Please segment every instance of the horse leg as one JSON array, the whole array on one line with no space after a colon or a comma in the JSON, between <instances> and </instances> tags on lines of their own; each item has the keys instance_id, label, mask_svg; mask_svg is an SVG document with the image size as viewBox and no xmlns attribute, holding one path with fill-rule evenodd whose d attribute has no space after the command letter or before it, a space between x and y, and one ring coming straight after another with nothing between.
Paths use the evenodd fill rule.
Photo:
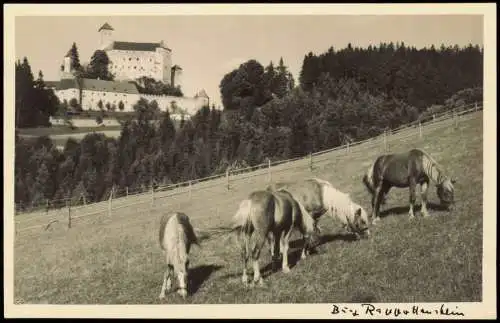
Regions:
<instances>
[{"instance_id":1,"label":"horse leg","mask_svg":"<svg viewBox=\"0 0 500 323\"><path fill-rule=\"evenodd\" d=\"M275 241L275 237L273 233L274 232L269 232L268 235L268 243L270 248L271 260L271 266L273 273L275 270L275 261L277 256L276 254Z\"/></svg>"},{"instance_id":2,"label":"horse leg","mask_svg":"<svg viewBox=\"0 0 500 323\"><path fill-rule=\"evenodd\" d=\"M171 280L173 269L171 265L167 265L167 267L164 273L164 278L161 290L159 297L160 299L164 299L166 290L170 290L172 286L172 282Z\"/></svg>"},{"instance_id":3,"label":"horse leg","mask_svg":"<svg viewBox=\"0 0 500 323\"><path fill-rule=\"evenodd\" d=\"M283 232L283 235L281 240L280 238L281 244L280 248L281 246L282 260L282 271L285 273L289 273L290 269L288 263L288 258L289 240L292 230L291 228L288 232Z\"/></svg>"},{"instance_id":4,"label":"horse leg","mask_svg":"<svg viewBox=\"0 0 500 323\"><path fill-rule=\"evenodd\" d=\"M247 271L249 256L248 247L246 244L249 238L244 235L244 233L241 233L240 237L241 245L241 253L243 265L242 282L244 286L248 286L248 278Z\"/></svg>"},{"instance_id":5,"label":"horse leg","mask_svg":"<svg viewBox=\"0 0 500 323\"><path fill-rule=\"evenodd\" d=\"M374 224L380 220L380 217L379 212L382 195L382 182L376 187L374 195L375 196L374 201L374 203L372 209L372 214L371 219L372 217L372 223Z\"/></svg>"},{"instance_id":6,"label":"horse leg","mask_svg":"<svg viewBox=\"0 0 500 323\"><path fill-rule=\"evenodd\" d=\"M421 212L423 216L424 217L428 217L429 215L427 208L427 198L428 182L423 182L421 185L421 196L422 202Z\"/></svg>"},{"instance_id":7,"label":"horse leg","mask_svg":"<svg viewBox=\"0 0 500 323\"><path fill-rule=\"evenodd\" d=\"M256 234L255 245L252 252L253 267L254 273L253 283L256 284L256 283L260 285L261 286L265 285L264 284L260 271L260 267L259 260L261 251L264 245L266 240L266 236L265 235L263 236Z\"/></svg>"},{"instance_id":8,"label":"horse leg","mask_svg":"<svg viewBox=\"0 0 500 323\"><path fill-rule=\"evenodd\" d=\"M179 284L179 288L178 293L181 297L185 299L187 296L187 281L186 283L187 274L183 269L179 269L177 275Z\"/></svg>"},{"instance_id":9,"label":"horse leg","mask_svg":"<svg viewBox=\"0 0 500 323\"><path fill-rule=\"evenodd\" d=\"M416 198L416 193L415 195L416 187L416 181L414 177L412 176L410 176L409 181L409 205L410 203L409 216L410 220L413 219L414 219L414 206Z\"/></svg>"},{"instance_id":10,"label":"horse leg","mask_svg":"<svg viewBox=\"0 0 500 323\"><path fill-rule=\"evenodd\" d=\"M302 260L306 259L308 254L310 254L310 244L311 236L308 234L304 232L302 232L303 238L303 248L302 252L301 257Z\"/></svg>"}]
</instances>

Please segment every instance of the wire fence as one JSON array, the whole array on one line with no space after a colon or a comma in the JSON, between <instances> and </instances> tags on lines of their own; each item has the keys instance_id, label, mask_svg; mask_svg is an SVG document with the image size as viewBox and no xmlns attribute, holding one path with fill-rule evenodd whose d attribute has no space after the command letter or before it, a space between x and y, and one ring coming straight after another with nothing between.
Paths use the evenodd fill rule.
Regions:
<instances>
[{"instance_id":1,"label":"wire fence","mask_svg":"<svg viewBox=\"0 0 500 323\"><path fill-rule=\"evenodd\" d=\"M66 228L73 228L75 220L79 222L87 218L102 216L115 219L120 216L134 210L153 212L166 204L175 205L179 208L183 205L192 205L196 202L193 193L211 189L213 194L220 194L233 191L241 185L249 184L253 179L265 177L267 182L272 182L280 178L281 173L295 169L304 171L311 170L323 162L331 162L333 158L340 158L344 156L353 157L365 154L368 149L377 148L381 151L388 151L392 142L404 140L410 138L421 138L434 130L449 126L458 127L460 122L478 115L473 113L483 109L483 104L475 103L444 112L425 122L417 121L401 126L395 129L388 129L378 136L357 142L353 142L334 148L309 154L305 156L285 160L271 161L250 167L233 170L227 170L225 174L221 174L154 188L132 192L127 189L121 190L110 189L108 200L95 203L86 203L83 193L79 200L80 204L76 204L74 200L47 201L45 205L34 207L35 211L16 216L16 234L22 232L40 232L40 229L47 230L55 223L65 223ZM210 210L216 213L225 208L217 205ZM237 203L240 197L235 193L230 203ZM200 212L207 206L200 200ZM63 205L55 208L50 206Z\"/></svg>"}]
</instances>

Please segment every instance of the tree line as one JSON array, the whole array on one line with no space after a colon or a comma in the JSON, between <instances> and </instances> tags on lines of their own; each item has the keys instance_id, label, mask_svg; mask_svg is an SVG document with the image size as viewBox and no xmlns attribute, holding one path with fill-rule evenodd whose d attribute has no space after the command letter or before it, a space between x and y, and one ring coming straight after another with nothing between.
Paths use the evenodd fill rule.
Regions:
<instances>
[{"instance_id":1,"label":"tree line","mask_svg":"<svg viewBox=\"0 0 500 323\"><path fill-rule=\"evenodd\" d=\"M298 86L281 58L276 66L271 62L265 67L255 60L249 60L224 76L220 83L224 111L203 107L191 119L183 120L177 129L168 113L160 111L156 102L142 99L134 106L135 116L124 122L120 136L115 139L99 134L89 134L79 142L69 139L63 151L58 151L48 137L40 137L33 143L16 135L16 201L24 204L39 203L45 199L78 198L84 193L89 201L97 201L107 198L111 188L137 190L190 180L224 172L228 169L255 165L265 161L291 158L378 135L384 130L417 120L436 109L446 110L460 105L482 100L482 74L474 66L482 66L482 50L472 47L449 50L417 50L404 48L405 59L395 59L402 46L395 46L390 60L387 51L392 47L384 45L380 48L332 50L320 55L324 63L316 66L318 76L312 77L310 58L317 56L308 54L304 60ZM446 89L446 97L439 91L429 91L425 84L431 72L416 73L422 63L435 71L443 69L444 57L453 57L457 59L444 76L434 74L433 84L438 89ZM401 62L392 79L387 63ZM377 75L377 81L361 76L359 70ZM402 71L414 71L412 77L404 75Z\"/></svg>"}]
</instances>

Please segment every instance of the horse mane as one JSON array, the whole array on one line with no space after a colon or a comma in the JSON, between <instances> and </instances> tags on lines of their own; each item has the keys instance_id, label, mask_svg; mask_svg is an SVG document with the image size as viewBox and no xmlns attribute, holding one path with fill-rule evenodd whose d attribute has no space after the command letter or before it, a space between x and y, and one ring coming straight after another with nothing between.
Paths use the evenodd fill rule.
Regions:
<instances>
[{"instance_id":1,"label":"horse mane","mask_svg":"<svg viewBox=\"0 0 500 323\"><path fill-rule=\"evenodd\" d=\"M420 151L420 152L428 158L429 158L432 163L442 171L443 169L442 165L439 164L428 152L421 148L416 148L416 150Z\"/></svg>"},{"instance_id":2,"label":"horse mane","mask_svg":"<svg viewBox=\"0 0 500 323\"><path fill-rule=\"evenodd\" d=\"M315 179L324 186L328 188L329 193L331 194L329 198L325 200L325 191L323 191L323 196L324 202L332 213L332 217L334 215L333 212L334 210L345 216L347 221L352 221L351 217L353 216L353 208L359 208L363 209L360 205L353 201L349 194L341 191L334 187L330 182L323 180L319 179Z\"/></svg>"},{"instance_id":3,"label":"horse mane","mask_svg":"<svg viewBox=\"0 0 500 323\"><path fill-rule=\"evenodd\" d=\"M449 177L445 174L444 169L431 155L422 149L418 148L416 150L422 153L423 157L422 161L424 170L429 178L430 178L436 183L439 185ZM432 171L433 169L437 169L438 174L436 174ZM426 165L426 160L427 158L427 163L430 163L430 165Z\"/></svg>"}]
</instances>

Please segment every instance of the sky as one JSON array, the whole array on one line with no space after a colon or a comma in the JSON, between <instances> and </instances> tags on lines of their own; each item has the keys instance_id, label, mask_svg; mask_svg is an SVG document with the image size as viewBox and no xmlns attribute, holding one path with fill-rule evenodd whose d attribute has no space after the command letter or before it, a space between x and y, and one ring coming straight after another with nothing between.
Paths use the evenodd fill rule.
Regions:
<instances>
[{"instance_id":1,"label":"sky","mask_svg":"<svg viewBox=\"0 0 500 323\"><path fill-rule=\"evenodd\" d=\"M127 16L19 16L15 18L15 55L17 59L28 58L35 76L42 70L45 80L58 80L60 67L64 56L74 41L78 46L81 62L88 62L99 44L98 28L106 22L114 28L113 39L119 41L144 42L158 42L162 40L172 51L172 63L183 67L183 91L186 96L192 96L201 89L205 89L212 104L221 105L219 86L222 77L248 60L255 59L265 67L271 61L277 63L281 56L297 82L304 57L309 51L319 55L332 46L336 49L345 48L349 42L354 46L366 47L371 44L376 46L381 42L403 42L407 45L419 48L442 44L464 46L470 43L483 46L483 17L479 15L219 15Z\"/></svg>"}]
</instances>

